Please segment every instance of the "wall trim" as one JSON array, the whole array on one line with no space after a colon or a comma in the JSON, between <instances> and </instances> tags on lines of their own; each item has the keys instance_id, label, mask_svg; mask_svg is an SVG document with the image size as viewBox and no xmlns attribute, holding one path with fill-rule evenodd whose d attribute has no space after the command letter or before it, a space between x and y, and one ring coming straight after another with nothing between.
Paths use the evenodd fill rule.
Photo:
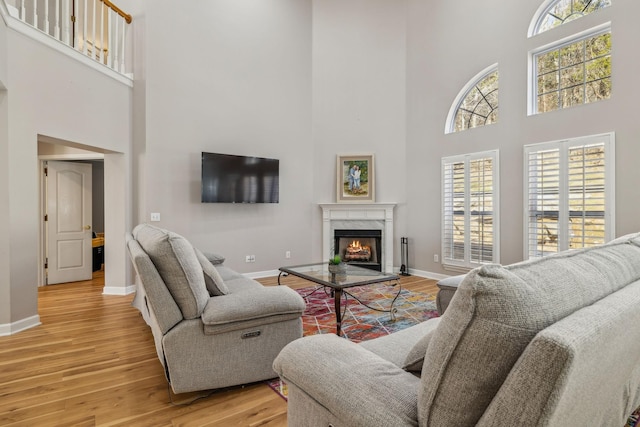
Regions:
<instances>
[{"instance_id":1,"label":"wall trim","mask_svg":"<svg viewBox=\"0 0 640 427\"><path fill-rule=\"evenodd\" d=\"M409 268L409 274L414 275L421 277L437 280L441 280L452 276L432 272L413 269Z\"/></svg>"},{"instance_id":2,"label":"wall trim","mask_svg":"<svg viewBox=\"0 0 640 427\"><path fill-rule=\"evenodd\" d=\"M136 285L130 285L125 287L105 286L103 289L103 295L116 295L120 296L129 295L136 292Z\"/></svg>"},{"instance_id":3,"label":"wall trim","mask_svg":"<svg viewBox=\"0 0 640 427\"><path fill-rule=\"evenodd\" d=\"M12 335L25 330L41 325L39 315L35 315L9 324L0 324L0 336L5 336Z\"/></svg>"}]
</instances>

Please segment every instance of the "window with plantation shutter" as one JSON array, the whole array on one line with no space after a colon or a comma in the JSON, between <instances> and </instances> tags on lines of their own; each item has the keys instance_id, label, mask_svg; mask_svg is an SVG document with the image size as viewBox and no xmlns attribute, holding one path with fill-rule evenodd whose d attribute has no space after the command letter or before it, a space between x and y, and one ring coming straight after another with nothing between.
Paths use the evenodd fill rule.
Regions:
<instances>
[{"instance_id":1,"label":"window with plantation shutter","mask_svg":"<svg viewBox=\"0 0 640 427\"><path fill-rule=\"evenodd\" d=\"M593 246L607 242L614 237L613 209L614 185L614 135L614 133L525 146L526 219L525 258L535 258L565 250Z\"/></svg>"},{"instance_id":2,"label":"window with plantation shutter","mask_svg":"<svg viewBox=\"0 0 640 427\"><path fill-rule=\"evenodd\" d=\"M475 267L485 263L499 262L499 241L497 233L499 228L498 215L498 150L479 153L442 158L442 207L442 262L445 267L466 269Z\"/></svg>"}]
</instances>

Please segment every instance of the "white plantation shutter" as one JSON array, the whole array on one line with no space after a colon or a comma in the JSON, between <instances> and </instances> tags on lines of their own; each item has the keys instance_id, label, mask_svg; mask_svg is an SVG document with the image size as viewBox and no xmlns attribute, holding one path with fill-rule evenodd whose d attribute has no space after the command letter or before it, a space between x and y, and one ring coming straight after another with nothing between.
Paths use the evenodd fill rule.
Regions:
<instances>
[{"instance_id":1,"label":"white plantation shutter","mask_svg":"<svg viewBox=\"0 0 640 427\"><path fill-rule=\"evenodd\" d=\"M607 242L614 236L613 212L614 182L613 162L614 134L606 134L569 140L526 146L525 151L526 174L525 179L527 199L526 210L526 258L540 257L563 250L593 246Z\"/></svg>"},{"instance_id":2,"label":"white plantation shutter","mask_svg":"<svg viewBox=\"0 0 640 427\"><path fill-rule=\"evenodd\" d=\"M560 151L557 147L545 150L526 152L527 170L528 175L526 181L528 185L527 191L528 199L528 226L527 237L529 257L540 257L557 251L558 223L558 218L560 207Z\"/></svg>"},{"instance_id":3,"label":"white plantation shutter","mask_svg":"<svg viewBox=\"0 0 640 427\"><path fill-rule=\"evenodd\" d=\"M465 155L442 158L442 207L442 255L443 265L451 267L472 268L485 263L499 262L498 240L497 236L498 224L497 198L498 168L498 151L492 151Z\"/></svg>"}]
</instances>

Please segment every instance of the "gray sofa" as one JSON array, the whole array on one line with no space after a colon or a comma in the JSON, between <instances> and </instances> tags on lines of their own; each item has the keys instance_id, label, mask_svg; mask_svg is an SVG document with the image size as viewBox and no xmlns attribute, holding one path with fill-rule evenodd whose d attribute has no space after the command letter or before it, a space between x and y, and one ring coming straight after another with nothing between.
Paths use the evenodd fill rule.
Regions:
<instances>
[{"instance_id":1,"label":"gray sofa","mask_svg":"<svg viewBox=\"0 0 640 427\"><path fill-rule=\"evenodd\" d=\"M274 368L289 386L288 422L290 426L497 426L623 426L629 416L640 404L640 237L636 234L599 247L566 252L542 259L506 266L486 265L467 274L443 315L406 330L358 345L330 334L305 337L286 346L274 361Z\"/></svg>"},{"instance_id":2,"label":"gray sofa","mask_svg":"<svg viewBox=\"0 0 640 427\"><path fill-rule=\"evenodd\" d=\"M254 382L276 377L272 367L273 360L285 345L302 336L301 316L305 308L304 300L294 291L286 287L264 287L259 283L235 272L222 264L223 258L212 254L206 255L196 249L181 235L146 224L140 224L127 237L127 246L139 279L136 295L133 304L140 312L152 331L159 360L165 368L166 377L175 393L212 389Z\"/></svg>"}]
</instances>

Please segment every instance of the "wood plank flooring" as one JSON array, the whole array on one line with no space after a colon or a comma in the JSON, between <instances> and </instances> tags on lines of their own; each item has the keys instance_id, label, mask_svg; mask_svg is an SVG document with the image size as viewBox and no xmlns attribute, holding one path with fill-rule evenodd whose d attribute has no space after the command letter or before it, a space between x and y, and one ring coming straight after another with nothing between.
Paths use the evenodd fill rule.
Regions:
<instances>
[{"instance_id":1,"label":"wood plank flooring","mask_svg":"<svg viewBox=\"0 0 640 427\"><path fill-rule=\"evenodd\" d=\"M0 425L5 426L286 426L286 402L263 383L249 385L215 392L208 397L206 392L169 395L162 367L157 357L151 332L137 310L131 307L132 295L124 296L103 295L104 271L97 271L91 281L55 285L39 288L39 313L42 325L8 337L0 337ZM433 294L437 292L436 281L414 276L401 277L402 288ZM285 283L292 287L310 286L308 282L288 276ZM259 279L265 285L277 285L277 277ZM187 404L198 397L204 398Z\"/></svg>"}]
</instances>

